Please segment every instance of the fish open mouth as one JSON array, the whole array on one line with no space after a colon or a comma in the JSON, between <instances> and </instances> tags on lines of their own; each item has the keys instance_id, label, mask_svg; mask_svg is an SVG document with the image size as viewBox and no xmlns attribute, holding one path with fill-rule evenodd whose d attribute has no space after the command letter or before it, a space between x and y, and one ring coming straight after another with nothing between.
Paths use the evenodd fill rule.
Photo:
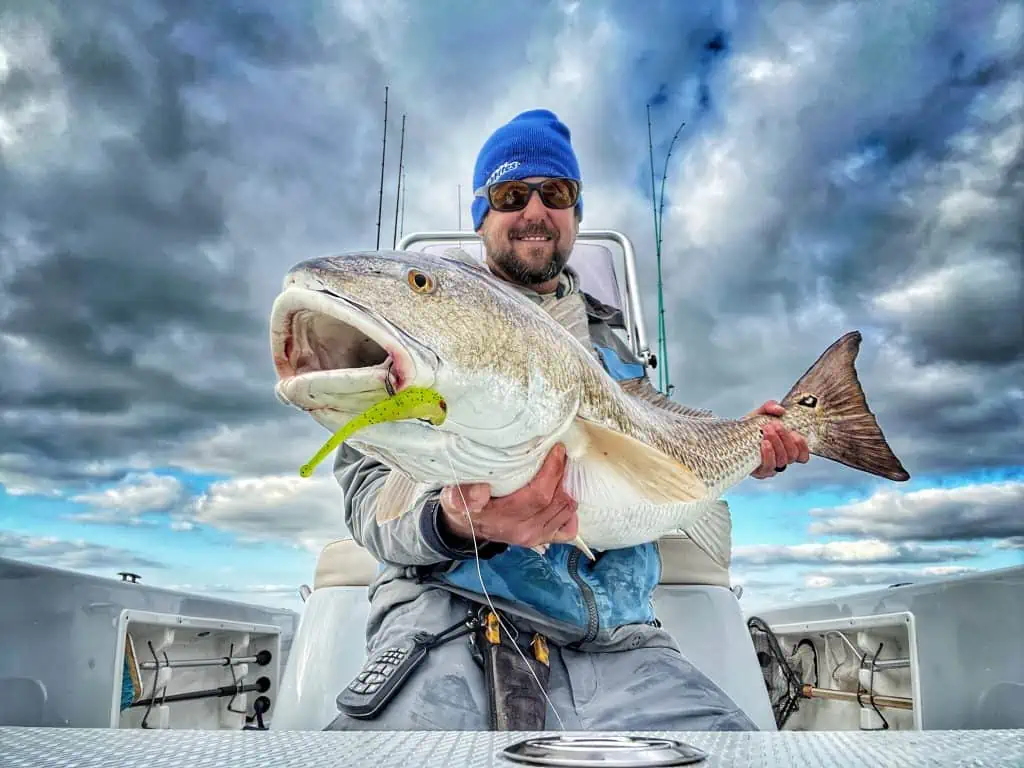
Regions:
<instances>
[{"instance_id":1,"label":"fish open mouth","mask_svg":"<svg viewBox=\"0 0 1024 768\"><path fill-rule=\"evenodd\" d=\"M291 286L276 299L271 314L271 345L278 380L276 388L279 397L297 404L316 405L318 398L325 407L325 399L335 400L347 396L393 394L403 388L414 369L413 361L394 331L368 311L347 300L330 293Z\"/></svg>"}]
</instances>

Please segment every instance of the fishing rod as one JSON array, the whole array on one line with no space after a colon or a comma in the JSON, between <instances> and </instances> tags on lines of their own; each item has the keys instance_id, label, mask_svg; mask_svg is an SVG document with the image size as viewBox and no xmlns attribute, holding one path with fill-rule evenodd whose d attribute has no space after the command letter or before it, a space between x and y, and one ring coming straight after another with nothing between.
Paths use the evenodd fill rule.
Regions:
<instances>
[{"instance_id":1,"label":"fishing rod","mask_svg":"<svg viewBox=\"0 0 1024 768\"><path fill-rule=\"evenodd\" d=\"M380 249L380 238L382 215L382 203L383 197L384 177L386 150L387 126L388 102L388 95L389 87L385 85L384 116L384 124L382 154L380 178L378 210L377 233L376 250Z\"/></svg>"},{"instance_id":2,"label":"fishing rod","mask_svg":"<svg viewBox=\"0 0 1024 768\"><path fill-rule=\"evenodd\" d=\"M403 159L404 153L404 142L406 115L403 113L401 132L399 162L397 176L397 184L395 206L395 213L392 250L396 249L397 245L399 213L399 202L402 192Z\"/></svg>"},{"instance_id":3,"label":"fishing rod","mask_svg":"<svg viewBox=\"0 0 1024 768\"><path fill-rule=\"evenodd\" d=\"M167 668L189 668L213 666L235 666L245 664L255 664L263 667L271 661L272 655L269 650L263 649L253 656L237 657L226 656L210 658L151 661L143 662L139 665L141 669L149 670Z\"/></svg>"},{"instance_id":4,"label":"fishing rod","mask_svg":"<svg viewBox=\"0 0 1024 768\"><path fill-rule=\"evenodd\" d=\"M834 700L861 704L866 703L885 708L892 708L904 710L913 710L913 699L905 697L874 694L870 692L855 692L820 688L807 684L801 686L800 695L805 698L809 699L813 698Z\"/></svg>"},{"instance_id":5,"label":"fishing rod","mask_svg":"<svg viewBox=\"0 0 1024 768\"><path fill-rule=\"evenodd\" d=\"M399 229L399 236L404 237L404 223L405 205L407 184L406 175L403 168L401 175L401 219Z\"/></svg>"},{"instance_id":6,"label":"fishing rod","mask_svg":"<svg viewBox=\"0 0 1024 768\"><path fill-rule=\"evenodd\" d=\"M225 685L220 687L159 696L154 696L138 700L132 703L130 707L147 707L182 701L233 696L243 693L253 692L264 693L270 689L271 683L268 677L260 677L254 683Z\"/></svg>"},{"instance_id":7,"label":"fishing rod","mask_svg":"<svg viewBox=\"0 0 1024 768\"><path fill-rule=\"evenodd\" d=\"M652 129L650 104L646 104L648 128L652 199L651 201L654 224L654 231L657 277L658 307L658 316L661 317L662 301L662 272L660 246L661 239L660 234L660 223L658 217L655 181ZM658 334L658 350L657 357L658 379L658 387L664 393L666 389L664 369L667 364L662 356L662 330L659 323Z\"/></svg>"},{"instance_id":8,"label":"fishing rod","mask_svg":"<svg viewBox=\"0 0 1024 768\"><path fill-rule=\"evenodd\" d=\"M663 237L662 224L664 209L665 183L667 178L668 165L674 145L682 129L686 125L685 121L681 122L671 140L665 159L661 181L660 202L655 191L655 179L652 128L650 106L648 102L647 109L649 144L649 157L651 172L652 208L655 230L655 250L657 270L658 312L658 359L659 388L665 394L670 396L673 388L670 383L668 362L667 335L664 318L665 314L663 288L661 250Z\"/></svg>"}]
</instances>

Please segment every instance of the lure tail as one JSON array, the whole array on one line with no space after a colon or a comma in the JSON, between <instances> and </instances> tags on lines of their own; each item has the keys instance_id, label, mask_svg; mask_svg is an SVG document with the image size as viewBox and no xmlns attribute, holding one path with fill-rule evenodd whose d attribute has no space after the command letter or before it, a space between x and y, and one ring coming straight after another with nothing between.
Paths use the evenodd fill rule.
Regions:
<instances>
[{"instance_id":1,"label":"lure tail","mask_svg":"<svg viewBox=\"0 0 1024 768\"><path fill-rule=\"evenodd\" d=\"M439 426L445 421L447 414L447 406L443 397L434 390L428 388L410 387L377 403L352 419L331 436L310 460L299 469L300 477L308 478L312 475L317 465L355 433L373 424L410 419L419 419L428 421L435 426Z\"/></svg>"}]
</instances>

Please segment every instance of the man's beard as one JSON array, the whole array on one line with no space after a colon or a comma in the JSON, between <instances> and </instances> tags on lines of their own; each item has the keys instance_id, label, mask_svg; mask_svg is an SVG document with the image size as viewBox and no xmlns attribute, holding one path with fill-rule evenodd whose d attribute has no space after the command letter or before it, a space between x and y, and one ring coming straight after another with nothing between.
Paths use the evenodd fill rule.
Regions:
<instances>
[{"instance_id":1,"label":"man's beard","mask_svg":"<svg viewBox=\"0 0 1024 768\"><path fill-rule=\"evenodd\" d=\"M498 247L492 242L488 243L488 250L492 261L508 278L523 285L539 285L550 281L559 275L567 263L570 253L558 246L558 233L541 224L508 231L508 240L513 241L517 238L538 235L550 236L554 245L550 259L547 264L533 268L518 256L514 248L514 242L504 247ZM547 244L531 249L530 257L545 256Z\"/></svg>"}]
</instances>

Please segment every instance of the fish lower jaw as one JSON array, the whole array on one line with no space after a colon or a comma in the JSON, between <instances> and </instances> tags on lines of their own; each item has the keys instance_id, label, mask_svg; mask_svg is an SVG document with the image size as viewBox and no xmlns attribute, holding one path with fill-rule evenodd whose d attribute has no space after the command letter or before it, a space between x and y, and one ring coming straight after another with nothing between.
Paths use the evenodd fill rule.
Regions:
<instances>
[{"instance_id":1,"label":"fish lower jaw","mask_svg":"<svg viewBox=\"0 0 1024 768\"><path fill-rule=\"evenodd\" d=\"M387 383L388 369L380 367L347 371L319 371L300 374L281 379L275 384L274 392L280 402L308 411L326 409L354 416L387 397L389 393Z\"/></svg>"}]
</instances>

